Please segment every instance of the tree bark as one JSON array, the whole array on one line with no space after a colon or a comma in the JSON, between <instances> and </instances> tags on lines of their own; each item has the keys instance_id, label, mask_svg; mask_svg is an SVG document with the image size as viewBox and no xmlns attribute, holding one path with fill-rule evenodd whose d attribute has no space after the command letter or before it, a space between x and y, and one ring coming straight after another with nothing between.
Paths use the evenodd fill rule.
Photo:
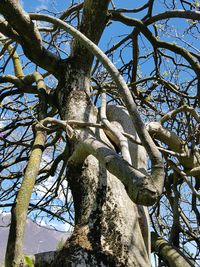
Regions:
<instances>
[{"instance_id":1,"label":"tree bark","mask_svg":"<svg viewBox=\"0 0 200 267\"><path fill-rule=\"evenodd\" d=\"M104 167L99 165L98 161L92 156L88 156L82 166L69 166L69 183L73 194L75 209L75 228L72 237L68 240L63 249L58 255L53 266L144 266L150 266L149 257L142 234L139 222L139 215L137 207L129 198L123 185L117 178L108 172ZM147 222L145 227L148 227Z\"/></svg>"},{"instance_id":2,"label":"tree bark","mask_svg":"<svg viewBox=\"0 0 200 267\"><path fill-rule=\"evenodd\" d=\"M69 184L72 192L74 202L75 214L75 226L74 231L71 237L66 243L64 247L57 255L52 266L126 266L142 266L140 267L150 266L148 238L143 236L141 225L141 215L144 228L148 229L148 220L142 207L138 208L138 206L131 201L122 182L106 170L106 169L94 156L85 154L80 149L75 157L68 161L68 171L67 175ZM66 114L62 114L64 120L75 120L95 123L97 120L97 111L90 101L89 98L84 90L84 86L88 86L86 76L83 80L83 71L75 70L70 67L71 74L64 77L73 77L74 81L70 84L76 86L69 92L67 88L61 89L59 94L58 103L63 104L63 99L67 100L64 108ZM76 139L68 139L71 154L76 153L76 149L79 145ZM83 129L77 129L75 135L80 135L87 140L88 130ZM102 137L101 129L89 128L97 137ZM66 92L65 96L60 92ZM67 80L65 85L69 86ZM104 139L103 142L109 142Z\"/></svg>"},{"instance_id":3,"label":"tree bark","mask_svg":"<svg viewBox=\"0 0 200 267\"><path fill-rule=\"evenodd\" d=\"M12 208L11 213L11 222L6 252L5 263L5 267L18 267L25 266L24 260L23 249L24 235L26 220L30 199L35 181L38 174L43 151L46 138L46 134L41 131L37 131L35 140L30 157L21 186L16 197L15 203Z\"/></svg>"},{"instance_id":4,"label":"tree bark","mask_svg":"<svg viewBox=\"0 0 200 267\"><path fill-rule=\"evenodd\" d=\"M150 266L148 233L143 230L148 228L148 221L143 207L135 205L127 193L133 187L125 188L121 181L108 171L108 164L99 161L87 151L79 149L79 139L68 136L68 145L72 156L68 162L67 176L74 200L75 216L75 228L72 237L67 241L65 246L54 261L53 266L144 266ZM163 166L160 155L142 122L127 86L112 63L108 62L103 53L89 40L76 32L72 55L65 61L59 62L49 54L45 53L45 63L52 59L52 68L46 68L51 72L57 73L54 68L62 69L59 73L59 83L56 91L57 105L62 120L75 120L85 122L96 122L98 112L89 99L90 74L93 58L91 51L100 58L110 72L125 99L133 121L149 154L153 164L153 180L158 181L154 201L162 191L163 183ZM2 4L0 8L4 15L19 35L26 24L31 28L22 38L24 51L30 59L40 65L41 53L45 51L41 43L40 35L27 14L16 4L17 15L21 18L13 24L11 20L14 9L9 10ZM109 1L105 0L101 1L85 0L84 5L82 22L80 28L81 32L97 44L106 24L106 13ZM101 130L92 129L83 129L75 129L74 134L80 137L82 141L86 140L90 132L101 139ZM32 55L32 36L36 45L36 54ZM9 0L3 4L18 3L14 0ZM137 180L144 176L141 171L140 176L136 176ZM73 33L75 29L71 28L69 32ZM147 188L143 193L151 191ZM109 140L102 139L103 143ZM99 29L94 31L95 27Z\"/></svg>"},{"instance_id":5,"label":"tree bark","mask_svg":"<svg viewBox=\"0 0 200 267\"><path fill-rule=\"evenodd\" d=\"M156 233L152 232L151 235L152 251L155 251L164 262L170 267L189 267L194 266L194 263L189 260L188 259L181 251L170 244L164 239L163 238L158 236Z\"/></svg>"},{"instance_id":6,"label":"tree bark","mask_svg":"<svg viewBox=\"0 0 200 267\"><path fill-rule=\"evenodd\" d=\"M22 182L21 186L16 196L15 202L11 210L11 221L8 239L5 260L5 267L21 267L25 266L23 251L23 247L25 230L26 219L31 196L32 194L36 179L40 169L40 165L42 158L42 154L44 149L46 138L46 131L39 130L36 125L35 130L35 138L30 156L25 172ZM47 113L47 109L46 98L44 93L46 88L43 78L38 72L36 72L29 76L34 81L36 82L39 96L38 115L38 119L41 120L45 118ZM18 67L21 67L19 63Z\"/></svg>"}]
</instances>

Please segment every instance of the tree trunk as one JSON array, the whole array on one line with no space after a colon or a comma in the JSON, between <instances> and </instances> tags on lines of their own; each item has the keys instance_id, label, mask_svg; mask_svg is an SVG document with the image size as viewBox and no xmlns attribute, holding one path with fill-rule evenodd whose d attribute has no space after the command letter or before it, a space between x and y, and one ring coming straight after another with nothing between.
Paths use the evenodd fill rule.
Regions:
<instances>
[{"instance_id":1,"label":"tree trunk","mask_svg":"<svg viewBox=\"0 0 200 267\"><path fill-rule=\"evenodd\" d=\"M112 175L102 166L98 162L93 156L88 156L82 166L69 166L69 182L73 195L76 215L75 222L75 229L73 235L67 242L64 248L57 258L54 266L143 266L141 267L150 266L149 259L139 223L139 216L137 207L129 198L122 183L116 177Z\"/></svg>"},{"instance_id":2,"label":"tree trunk","mask_svg":"<svg viewBox=\"0 0 200 267\"><path fill-rule=\"evenodd\" d=\"M148 245L143 237L140 225L142 215L142 223L144 228L148 229L148 223L146 215L142 207L138 207L130 200L124 187L120 180L106 170L105 166L102 166L94 156L85 154L83 150L79 149L79 143L73 138L68 140L72 155L68 163L68 171L67 175L69 184L72 192L74 202L75 214L75 228L72 235L54 261L53 266L94 266L142 266L140 267L150 266ZM81 71L70 68L70 72L64 77L70 77L70 81L67 79L63 88L59 88L58 103L65 112L60 114L64 120L75 120L89 122L96 122L97 118L97 111L90 101L84 89L88 86L87 79ZM102 139L104 137L103 141L108 143L101 130L93 128L87 129L83 128L75 130L74 136L81 135L82 139L87 138L89 132L95 133L95 136ZM62 106L65 102L65 107Z\"/></svg>"}]
</instances>

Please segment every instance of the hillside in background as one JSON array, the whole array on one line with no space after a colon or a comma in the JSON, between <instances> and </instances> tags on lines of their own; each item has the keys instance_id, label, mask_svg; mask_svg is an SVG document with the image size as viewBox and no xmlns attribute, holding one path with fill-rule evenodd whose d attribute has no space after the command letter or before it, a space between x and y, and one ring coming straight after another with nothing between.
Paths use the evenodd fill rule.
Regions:
<instances>
[{"instance_id":1,"label":"hillside in background","mask_svg":"<svg viewBox=\"0 0 200 267\"><path fill-rule=\"evenodd\" d=\"M24 248L24 252L26 255L35 254L41 252L51 251L56 250L58 244L60 240L64 240L68 238L70 235L70 233L59 232L59 231L48 229L44 227L42 227L33 222L29 219L28 218L26 224L25 239ZM9 230L10 215L8 214L3 214L5 215L0 214L0 263L3 261L5 254L6 247Z\"/></svg>"}]
</instances>

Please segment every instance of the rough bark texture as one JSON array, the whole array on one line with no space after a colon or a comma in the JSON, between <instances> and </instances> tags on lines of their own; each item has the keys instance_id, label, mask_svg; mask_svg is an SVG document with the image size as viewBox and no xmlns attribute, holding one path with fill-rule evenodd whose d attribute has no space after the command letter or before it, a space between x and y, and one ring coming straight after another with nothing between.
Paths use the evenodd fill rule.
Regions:
<instances>
[{"instance_id":1,"label":"rough bark texture","mask_svg":"<svg viewBox=\"0 0 200 267\"><path fill-rule=\"evenodd\" d=\"M68 181L73 195L75 211L75 227L73 235L66 243L63 249L57 256L52 266L144 266L150 266L148 251L149 251L148 242L145 241L142 234L140 216L142 216L143 226L148 230L148 222L142 208L138 208L129 198L123 184L113 175L106 171L105 167L99 164L98 160L94 157L90 155L82 162L83 156L80 150L74 161L74 159L68 162ZM89 122L96 122L97 118L97 110L92 106L86 93L80 90L73 90L66 97L66 112L63 117L68 120L75 120ZM74 81L75 86L83 86L83 83L78 81L82 74L79 75L76 69L72 76L78 80ZM71 149L71 154L75 151L79 144L72 139L69 141ZM84 137L81 138L87 138L88 130L81 129L76 132ZM98 136L100 136L99 130L90 129ZM63 101L60 96L59 100Z\"/></svg>"},{"instance_id":2,"label":"rough bark texture","mask_svg":"<svg viewBox=\"0 0 200 267\"><path fill-rule=\"evenodd\" d=\"M26 109L12 108L10 102L2 105L9 115L26 112L28 117L16 118L16 123L24 120L30 121L30 114L35 114L35 108L29 113L29 106L20 94L29 93L36 94L39 99L39 125L33 149L15 202L12 207L12 217L6 257L6 267L24 267L23 242L25 221L34 184L40 169L42 150L46 147L44 131L49 129L42 127L45 119L57 122L67 134L67 147L70 151L67 169L67 179L73 195L75 214L75 231L60 252L48 254L43 263L40 256L36 257L35 265L62 266L149 266L150 243L148 223L148 210L142 205L149 206L156 203L163 191L165 172L162 158L159 150L177 158L176 164L167 159L166 173L172 175L171 170L180 174L176 184L181 185L183 179L193 192L191 208L198 220L199 214L196 206L198 182L194 188L187 175L199 176L199 151L196 147L199 137L198 127L199 115L195 110L196 102L193 92L196 81L199 77L200 67L198 63L198 55L181 46L163 41L159 37L159 28L153 34L151 24L167 18L188 18L188 29L193 29L199 19L198 4L183 3L190 6L191 11L171 10L154 16L153 0L149 0L142 6L132 10L118 9L114 2L109 0L85 0L75 6L72 0L71 7L58 18L58 14L51 16L43 14L29 14L24 10L20 0L0 0L0 34L5 46L1 52L1 56L5 55L1 68L3 72L8 73L10 67L9 58L13 59L15 75L1 75L0 83L10 82L15 88L2 86L2 99L17 94L17 105L21 106L21 100ZM116 21L135 28L131 33L110 48L107 53L114 61L119 51L122 62L119 71L97 45L105 29L108 20ZM179 193L173 178L173 189L169 178L166 185L166 195L173 211L173 224L169 242L179 246L177 238L182 231L190 237L184 242L196 240L196 230L192 231L189 223L184 222L189 233L182 226L183 216L178 207L181 194L176 198ZM173 52L184 59L173 60L173 64L189 70L191 81L177 83L176 75L165 80L161 70L165 60L165 53L160 53L160 47ZM164 240L154 236L152 248L171 266L189 266L184 257ZM143 60L144 55L137 39L138 34L143 34L152 45L153 51L148 53L147 58L153 55L155 66L150 69L150 76L140 77L137 68L139 58ZM98 122L98 112L90 101L91 74L94 55L102 63L109 76L95 72L102 67L96 64L93 78L102 97L102 101L99 124L89 128L89 124ZM171 110L171 98L174 102L176 110L172 110L161 118L160 123L151 122L147 129L142 120L132 95L133 90L142 107L149 106L155 113L146 112L147 117L158 119L163 110ZM110 87L112 92L113 82L122 101L129 113L119 107L108 107L106 115L106 95L99 80L105 81L106 87ZM2 135L3 144L12 143L8 137L19 127L27 126L27 131L22 138L15 144L23 147L24 140L29 142L25 134L29 136L29 122L14 126L14 122L5 126L6 136ZM47 76L52 73L58 81L57 90L46 89L42 75L38 73L30 74L29 70L34 69L34 63L36 68ZM185 112L186 122L178 119L169 123L178 135L161 126L169 119L181 112ZM55 160L52 166L42 167L41 174L45 173L44 179L56 171L55 166L62 153ZM129 39L133 44L133 56L128 63L122 55L129 45ZM68 47L69 39L65 37L65 32L71 34L73 38L70 56L64 59L65 54L63 48ZM136 131L144 147L130 143L126 138L128 133L137 138ZM171 151L162 147L158 149L150 134L168 147ZM146 151L151 161L151 176L146 171ZM24 60L24 67L29 66L29 60L32 66L25 71L29 75L24 75L23 69L20 65L20 59ZM146 15L139 20L132 14L140 11ZM23 160L24 151L18 156L18 148L16 149L15 159ZM58 129L52 122L47 122L51 132ZM40 28L34 20L44 21L44 27ZM188 104L192 103L193 108L182 106L186 99ZM122 76L129 79L132 92ZM130 17L122 15L123 11L132 13ZM10 173L14 167L8 164L6 168ZM199 81L196 97L200 99ZM181 97L180 102L175 101L175 94ZM98 127L106 128L108 136L100 129ZM16 42L15 48L9 47L12 42ZM10 159L6 151L4 160ZM12 179L22 177L20 173ZM78 11L77 16L73 12L74 8ZM5 53L5 49L9 51L10 57ZM94 86L91 93L97 93ZM196 121L190 121L190 114ZM58 155L55 149L53 159ZM113 10L108 11L109 3ZM69 120L79 121L70 124ZM17 50L23 55L18 57ZM44 117L40 112L44 108ZM54 141L53 146L57 141L57 134ZM86 128L82 126L89 121ZM76 30L72 25L78 25ZM38 89L36 93L34 82ZM56 196L59 189L56 186ZM144 57L143 63L148 62ZM113 146L108 139L114 142ZM56 117L61 116L62 121ZM48 198L47 193L43 199ZM11 131L7 134L9 127Z\"/></svg>"},{"instance_id":3,"label":"rough bark texture","mask_svg":"<svg viewBox=\"0 0 200 267\"><path fill-rule=\"evenodd\" d=\"M139 216L137 207L128 197L123 185L118 179L106 171L104 167L99 166L98 162L93 156L89 156L82 166L70 166L70 177L69 182L73 193L75 206L76 218L76 224L74 232L72 236L67 242L63 250L58 256L54 266L144 266L150 266L146 247L143 239L139 221Z\"/></svg>"},{"instance_id":4,"label":"rough bark texture","mask_svg":"<svg viewBox=\"0 0 200 267\"><path fill-rule=\"evenodd\" d=\"M124 266L139 266L143 267L150 266L149 257L149 247L148 228L148 220L144 209L132 202L127 193L132 188L125 188L121 181L112 174L108 172L103 164L100 164L98 160L87 151L81 150L79 144L79 139L68 136L68 141L70 152L72 156L68 163L67 175L69 184L73 195L75 212L75 227L73 235L66 243L62 251L57 254L52 266ZM60 115L63 120L75 120L85 122L96 122L97 118L97 111L90 101L89 96L90 74L93 58L90 50L87 45L88 40L85 40L87 46L83 48L82 39L77 37L74 41L72 55L66 60L61 62L46 51L42 45L41 37L28 15L18 5L18 1L10 0L0 4L0 10L16 31L21 34L25 26L29 27L28 31L22 35L23 50L28 57L38 65L41 58L41 52L46 56L44 62L41 66L54 73L59 79L56 95L57 105ZM84 4L82 20L80 27L81 32L97 44L101 36L106 24L106 16L109 0L96 1L92 0L85 0ZM131 110L133 119L137 127L147 134L147 139L143 136L147 147L153 156L153 165L159 163L155 168L162 169L160 161L154 156L158 154L157 149L154 154L149 143L153 144L139 117L139 114L133 101L128 101L127 107ZM122 78L112 64L108 62L108 71L114 71L113 77L117 85L123 94L123 88L127 89L126 95L126 99L129 99L128 88ZM101 136L100 131L94 128L88 129L83 128L81 129L76 129L74 135L81 136L82 143L86 140L90 131L96 136ZM97 55L101 53L101 59L104 58L104 64L107 59L99 49ZM135 151L132 155L137 155L137 148L132 146ZM90 47L94 54L95 49L91 43ZM47 67L45 65L52 59L52 67L50 63ZM133 115L134 113L139 119L139 124ZM11 7L14 2L14 7L9 12L8 7ZM33 48L32 37L35 42ZM108 140L101 140L108 143ZM15 265L19 267L21 263ZM133 158L133 162L137 159Z\"/></svg>"}]
</instances>

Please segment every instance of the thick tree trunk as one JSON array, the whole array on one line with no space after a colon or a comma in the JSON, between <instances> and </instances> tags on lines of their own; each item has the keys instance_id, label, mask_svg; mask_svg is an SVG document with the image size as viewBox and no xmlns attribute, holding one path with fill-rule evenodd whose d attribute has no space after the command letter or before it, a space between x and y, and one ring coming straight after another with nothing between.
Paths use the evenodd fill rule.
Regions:
<instances>
[{"instance_id":1,"label":"thick tree trunk","mask_svg":"<svg viewBox=\"0 0 200 267\"><path fill-rule=\"evenodd\" d=\"M147 218L142 207L139 208L130 200L124 187L120 180L106 170L105 166L101 165L96 158L91 155L87 155L80 150L76 153L79 144L72 138L69 142L71 150L76 156L72 156L68 164L68 181L73 194L75 213L75 228L71 237L66 243L62 251L59 253L54 261L53 266L114 266L142 266L140 267L150 266L148 249L148 245L144 239L140 223L141 223L140 216L143 216L142 223L144 228L148 229L148 223ZM74 81L70 80L70 86L66 80L66 88L59 89L58 101L65 113L61 114L64 120L75 120L89 122L96 122L97 118L97 111L90 101L84 90L84 82L89 80L83 77L83 71L71 70L73 72L65 77L73 77ZM93 132L98 137L103 136L100 130L92 128L88 130L83 128L75 131L74 135L81 135L83 139L87 137L89 131ZM64 110L62 105L66 100ZM103 142L108 142L104 138ZM70 94L68 88L70 88Z\"/></svg>"},{"instance_id":2,"label":"thick tree trunk","mask_svg":"<svg viewBox=\"0 0 200 267\"><path fill-rule=\"evenodd\" d=\"M74 232L72 236L67 242L63 250L58 256L54 266L142 266L140 267L150 266L149 258L139 223L139 216L137 207L129 198L122 183L114 176L107 172L104 167L99 165L98 161L92 156L89 155L82 166L70 166L69 173L70 178L69 183L73 193L76 217L76 223Z\"/></svg>"}]
</instances>

